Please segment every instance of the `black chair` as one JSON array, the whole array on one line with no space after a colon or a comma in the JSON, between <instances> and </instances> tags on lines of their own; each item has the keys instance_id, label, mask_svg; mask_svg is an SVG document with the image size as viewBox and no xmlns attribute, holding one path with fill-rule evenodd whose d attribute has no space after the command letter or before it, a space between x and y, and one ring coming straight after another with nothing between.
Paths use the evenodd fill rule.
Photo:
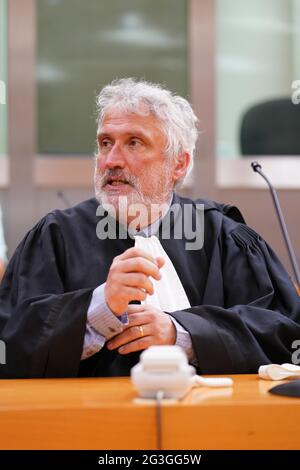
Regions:
<instances>
[{"instance_id":1,"label":"black chair","mask_svg":"<svg viewBox=\"0 0 300 470\"><path fill-rule=\"evenodd\" d=\"M284 98L269 101L255 105L245 112L242 118L240 134L240 143L242 155L300 155L300 105L293 104L290 98Z\"/></svg>"}]
</instances>

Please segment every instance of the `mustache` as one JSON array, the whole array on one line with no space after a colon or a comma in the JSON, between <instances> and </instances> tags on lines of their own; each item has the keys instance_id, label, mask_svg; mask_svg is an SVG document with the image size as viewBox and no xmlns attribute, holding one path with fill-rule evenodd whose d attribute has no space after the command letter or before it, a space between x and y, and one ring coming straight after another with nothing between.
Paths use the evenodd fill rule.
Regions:
<instances>
[{"instance_id":1,"label":"mustache","mask_svg":"<svg viewBox=\"0 0 300 470\"><path fill-rule=\"evenodd\" d=\"M112 178L119 179L124 181L130 185L134 187L137 185L137 178L126 171L118 169L114 170L106 170L100 177L100 181L101 187L105 186Z\"/></svg>"}]
</instances>

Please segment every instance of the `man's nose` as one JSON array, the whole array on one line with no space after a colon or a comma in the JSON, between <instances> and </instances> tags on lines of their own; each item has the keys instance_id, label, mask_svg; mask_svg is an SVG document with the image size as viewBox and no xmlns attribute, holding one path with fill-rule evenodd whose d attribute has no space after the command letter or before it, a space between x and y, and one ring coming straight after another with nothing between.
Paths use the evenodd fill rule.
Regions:
<instances>
[{"instance_id":1,"label":"man's nose","mask_svg":"<svg viewBox=\"0 0 300 470\"><path fill-rule=\"evenodd\" d=\"M125 158L125 156L122 148L119 144L115 143L105 157L104 164L105 168L107 169L120 168L124 168L126 163Z\"/></svg>"}]
</instances>

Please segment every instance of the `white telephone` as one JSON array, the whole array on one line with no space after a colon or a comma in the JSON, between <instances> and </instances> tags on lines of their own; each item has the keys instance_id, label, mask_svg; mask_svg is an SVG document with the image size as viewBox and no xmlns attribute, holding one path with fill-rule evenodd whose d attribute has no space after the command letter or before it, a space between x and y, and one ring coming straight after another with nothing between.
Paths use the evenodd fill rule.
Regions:
<instances>
[{"instance_id":1,"label":"white telephone","mask_svg":"<svg viewBox=\"0 0 300 470\"><path fill-rule=\"evenodd\" d=\"M151 346L140 355L140 362L131 369L131 377L132 381L142 398L156 398L159 391L163 393L163 398L173 398L178 399L184 396L193 385L202 385L212 387L223 387L232 386L232 380L229 378L206 378L196 375L195 368L188 364L187 356L181 347L175 346Z\"/></svg>"}]
</instances>

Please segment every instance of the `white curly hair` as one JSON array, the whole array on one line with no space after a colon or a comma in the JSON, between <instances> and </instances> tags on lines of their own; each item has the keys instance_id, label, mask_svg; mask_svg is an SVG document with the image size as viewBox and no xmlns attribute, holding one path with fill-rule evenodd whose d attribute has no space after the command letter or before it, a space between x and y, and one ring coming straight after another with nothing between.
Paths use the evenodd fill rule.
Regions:
<instances>
[{"instance_id":1,"label":"white curly hair","mask_svg":"<svg viewBox=\"0 0 300 470\"><path fill-rule=\"evenodd\" d=\"M166 138L166 145L165 152L167 157L177 159L183 152L187 152L190 156L190 162L185 177L189 174L192 169L196 143L198 135L197 126L198 119L195 114L189 102L184 98L174 94L160 85L146 81L132 78L115 79L103 88L98 95L96 101L98 115L97 120L98 124L101 124L107 111L112 108L117 108L123 110L128 113L145 114L145 106L140 107L141 104L145 105L154 116L161 122L163 131Z\"/></svg>"}]
</instances>

